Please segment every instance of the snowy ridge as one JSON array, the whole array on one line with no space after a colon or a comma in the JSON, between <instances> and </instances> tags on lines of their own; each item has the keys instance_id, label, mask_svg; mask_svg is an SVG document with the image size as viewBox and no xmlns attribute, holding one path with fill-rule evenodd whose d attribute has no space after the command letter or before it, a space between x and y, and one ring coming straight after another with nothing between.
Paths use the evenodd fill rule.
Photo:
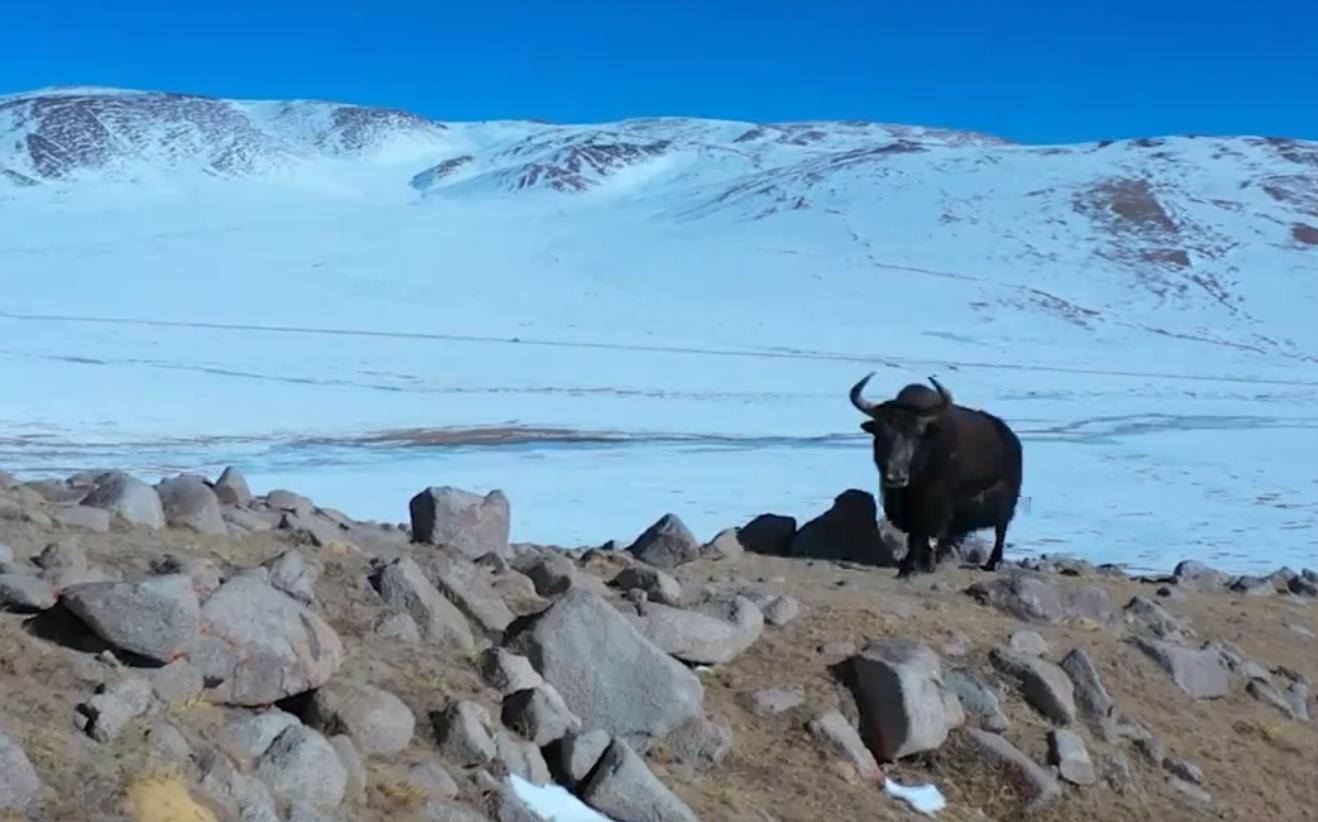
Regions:
<instances>
[{"instance_id":1,"label":"snowy ridge","mask_svg":"<svg viewBox=\"0 0 1318 822\"><path fill-rule=\"evenodd\" d=\"M386 517L440 468L455 484L508 486L525 539L587 541L640 529L667 498L696 529L770 509L811 516L844 486L872 488L874 477L844 392L865 371L881 369L888 390L935 372L966 403L993 407L1026 431L1032 506L1017 538L1036 549L1110 522L1103 548L1141 558L1155 539L1206 556L1219 549L1218 510L1228 510L1242 532L1265 531L1278 551L1309 544L1318 482L1271 455L1279 441L1292 453L1318 423L1318 144L1281 138L1180 136L1054 146L1023 145L976 133L852 121L767 124L671 117L570 125L526 121L438 122L399 111L318 101L234 101L188 95L73 87L0 97L0 265L5 275L0 378L31 387L0 400L0 454L8 467L75 471L94 462L194 469L246 453L248 475L330 495L357 491L365 470L379 480L379 510L357 497L338 506ZM364 443L377 431L467 426L618 432L617 442ZM604 524L594 496L613 501Z\"/></svg>"}]
</instances>

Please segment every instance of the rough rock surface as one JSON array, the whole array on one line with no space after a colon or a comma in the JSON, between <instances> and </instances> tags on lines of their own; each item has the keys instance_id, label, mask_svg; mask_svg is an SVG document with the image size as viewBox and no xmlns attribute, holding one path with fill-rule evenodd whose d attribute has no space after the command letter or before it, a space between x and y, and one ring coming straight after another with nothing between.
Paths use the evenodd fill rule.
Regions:
<instances>
[{"instance_id":1,"label":"rough rock surface","mask_svg":"<svg viewBox=\"0 0 1318 822\"><path fill-rule=\"evenodd\" d=\"M851 764L862 778L873 779L880 775L881 771L874 756L864 744L856 728L839 711L830 711L811 720L807 727L812 736L823 746L843 756L845 760Z\"/></svg>"},{"instance_id":2,"label":"rough rock surface","mask_svg":"<svg viewBox=\"0 0 1318 822\"><path fill-rule=\"evenodd\" d=\"M698 822L693 811L652 773L642 758L622 740L615 739L607 749L589 780L581 789L581 797L590 806L615 819L643 822Z\"/></svg>"},{"instance_id":3,"label":"rough rock surface","mask_svg":"<svg viewBox=\"0 0 1318 822\"><path fill-rule=\"evenodd\" d=\"M426 638L448 644L463 652L474 650L475 642L470 627L462 613L430 583L421 567L409 557L401 557L383 566L372 578L372 583L384 601L412 617Z\"/></svg>"},{"instance_id":4,"label":"rough rock surface","mask_svg":"<svg viewBox=\"0 0 1318 822\"><path fill-rule=\"evenodd\" d=\"M252 494L245 478L235 466L226 467L214 484L213 489L220 501L226 505L244 506L251 502Z\"/></svg>"},{"instance_id":5,"label":"rough rock surface","mask_svg":"<svg viewBox=\"0 0 1318 822\"><path fill-rule=\"evenodd\" d=\"M540 685L544 680L535 670L527 658L502 648L492 647L483 651L478 661L478 668L484 682L503 696Z\"/></svg>"},{"instance_id":6,"label":"rough rock surface","mask_svg":"<svg viewBox=\"0 0 1318 822\"><path fill-rule=\"evenodd\" d=\"M966 592L981 602L1023 620L1046 623L1057 623L1076 618L1086 618L1105 625L1113 619L1114 609L1110 595L1101 587L1060 582L1033 572L1009 571L989 580L973 583Z\"/></svg>"},{"instance_id":7,"label":"rough rock surface","mask_svg":"<svg viewBox=\"0 0 1318 822\"><path fill-rule=\"evenodd\" d=\"M26 753L0 730L0 811L12 810L21 811L29 805L38 795L41 789L41 782Z\"/></svg>"},{"instance_id":8,"label":"rough rock surface","mask_svg":"<svg viewBox=\"0 0 1318 822\"><path fill-rule=\"evenodd\" d=\"M185 651L196 635L200 625L201 609L190 577L183 574L173 574L132 582L96 582L70 586L61 593L60 601L105 641L116 647L162 663L171 661Z\"/></svg>"},{"instance_id":9,"label":"rough rock surface","mask_svg":"<svg viewBox=\"0 0 1318 822\"><path fill-rule=\"evenodd\" d=\"M802 526L792 540L789 551L791 556L852 561L861 564L890 567L895 565L895 559L879 532L877 503L871 493L851 488L837 496L830 510Z\"/></svg>"},{"instance_id":10,"label":"rough rock surface","mask_svg":"<svg viewBox=\"0 0 1318 822\"><path fill-rule=\"evenodd\" d=\"M982 729L997 733L1004 731L1008 727L1009 721L1001 706L1001 700L995 688L977 672L968 668L953 668L944 675L944 683L947 688L956 694L964 710Z\"/></svg>"},{"instance_id":11,"label":"rough rock surface","mask_svg":"<svg viewBox=\"0 0 1318 822\"><path fill-rule=\"evenodd\" d=\"M697 676L647 639L627 619L598 595L575 589L531 620L509 640L508 647L524 654L546 681L553 685L586 728L607 730L610 734L642 749L699 714L705 691Z\"/></svg>"},{"instance_id":12,"label":"rough rock surface","mask_svg":"<svg viewBox=\"0 0 1318 822\"><path fill-rule=\"evenodd\" d=\"M319 575L314 567L308 564L303 554L295 549L289 549L268 562L266 566L269 572L269 582L272 586L306 605L315 605L315 584Z\"/></svg>"},{"instance_id":13,"label":"rough rock surface","mask_svg":"<svg viewBox=\"0 0 1318 822\"><path fill-rule=\"evenodd\" d=\"M581 730L581 721L572 713L556 690L546 683L510 694L504 699L501 717L504 725L517 731L541 748L570 733Z\"/></svg>"},{"instance_id":14,"label":"rough rock surface","mask_svg":"<svg viewBox=\"0 0 1318 822\"><path fill-rule=\"evenodd\" d=\"M306 721L329 736L344 734L351 738L357 750L366 755L388 755L407 749L415 730L415 718L412 712L399 698L384 690L366 684L332 681L317 690L312 698Z\"/></svg>"},{"instance_id":15,"label":"rough rock surface","mask_svg":"<svg viewBox=\"0 0 1318 822\"><path fill-rule=\"evenodd\" d=\"M265 752L257 759L253 774L267 785L275 796L288 801L303 800L317 805L336 806L342 801L347 786L348 776L336 750L325 737L313 730L299 724L290 726L280 733Z\"/></svg>"},{"instance_id":16,"label":"rough rock surface","mask_svg":"<svg viewBox=\"0 0 1318 822\"><path fill-rule=\"evenodd\" d=\"M490 553L505 557L510 556L509 534L510 522L510 504L503 491L495 490L483 496L448 486L428 488L415 495L409 502L412 538L414 542L447 546L473 560Z\"/></svg>"},{"instance_id":17,"label":"rough rock surface","mask_svg":"<svg viewBox=\"0 0 1318 822\"><path fill-rule=\"evenodd\" d=\"M1087 653L1083 649L1075 648L1062 659L1060 666L1071 680L1074 687L1074 696L1079 711L1091 725L1102 724L1115 718L1116 707L1114 702L1101 681L1098 671Z\"/></svg>"},{"instance_id":18,"label":"rough rock surface","mask_svg":"<svg viewBox=\"0 0 1318 822\"><path fill-rule=\"evenodd\" d=\"M601 730L594 730L585 732L568 734L562 741L559 748L559 768L572 785L580 783L592 772L611 743L611 737L608 732Z\"/></svg>"},{"instance_id":19,"label":"rough rock surface","mask_svg":"<svg viewBox=\"0 0 1318 822\"><path fill-rule=\"evenodd\" d=\"M1174 683L1189 695L1197 699L1211 699L1226 696L1230 689L1230 672L1220 653L1210 648L1192 649L1161 640L1135 637L1135 644L1162 669L1170 675Z\"/></svg>"},{"instance_id":20,"label":"rough rock surface","mask_svg":"<svg viewBox=\"0 0 1318 822\"><path fill-rule=\"evenodd\" d=\"M236 576L222 585L202 606L200 631L188 657L211 685L204 693L208 700L244 705L267 704L324 685L337 670L345 654L341 639L325 620L296 601L255 578Z\"/></svg>"},{"instance_id":21,"label":"rough rock surface","mask_svg":"<svg viewBox=\"0 0 1318 822\"><path fill-rule=\"evenodd\" d=\"M735 734L729 726L703 716L691 720L672 732L663 742L671 755L684 764L701 769L713 768L720 764L731 750L735 740Z\"/></svg>"},{"instance_id":22,"label":"rough rock surface","mask_svg":"<svg viewBox=\"0 0 1318 822\"><path fill-rule=\"evenodd\" d=\"M1065 729L1055 729L1049 732L1050 763L1058 767L1061 778L1074 784L1085 786L1094 784L1097 780L1096 772L1083 739L1073 732Z\"/></svg>"},{"instance_id":23,"label":"rough rock surface","mask_svg":"<svg viewBox=\"0 0 1318 822\"><path fill-rule=\"evenodd\" d=\"M9 573L0 573L0 610L31 611L42 611L53 607L57 600L54 590L51 585L39 577L27 574Z\"/></svg>"},{"instance_id":24,"label":"rough rock surface","mask_svg":"<svg viewBox=\"0 0 1318 822\"><path fill-rule=\"evenodd\" d=\"M1027 810L1038 810L1050 804L1061 796L1061 787L1052 775L1016 748L1007 740L999 735L973 728L967 728L966 733L972 747L986 762L1005 771L1008 777L1008 782L1027 802Z\"/></svg>"},{"instance_id":25,"label":"rough rock surface","mask_svg":"<svg viewBox=\"0 0 1318 822\"><path fill-rule=\"evenodd\" d=\"M990 659L995 668L1018 681L1023 694L1028 702L1050 720L1061 725L1067 725L1075 720L1076 712L1073 684L1065 672L1056 665L1041 658L1022 655L996 648L990 655Z\"/></svg>"},{"instance_id":26,"label":"rough rock surface","mask_svg":"<svg viewBox=\"0 0 1318 822\"><path fill-rule=\"evenodd\" d=\"M700 545L682 521L676 515L668 514L660 519L638 537L626 550L640 560L651 566L661 569L670 569L700 558Z\"/></svg>"},{"instance_id":27,"label":"rough rock surface","mask_svg":"<svg viewBox=\"0 0 1318 822\"><path fill-rule=\"evenodd\" d=\"M949 731L963 724L965 716L957 697L945 688L942 679L941 664L936 652L923 644L907 640L890 639L871 642L850 661L858 706L861 712L862 732L870 739L871 747L881 760L889 761L941 747Z\"/></svg>"},{"instance_id":28,"label":"rough rock surface","mask_svg":"<svg viewBox=\"0 0 1318 822\"><path fill-rule=\"evenodd\" d=\"M738 702L750 712L756 716L764 718L776 716L787 713L805 704L805 695L799 691L787 689L763 689L744 692L738 696Z\"/></svg>"},{"instance_id":29,"label":"rough rock surface","mask_svg":"<svg viewBox=\"0 0 1318 822\"><path fill-rule=\"evenodd\" d=\"M489 581L487 572L462 555L439 549L422 557L419 563L432 584L478 626L489 634L499 636L516 617Z\"/></svg>"},{"instance_id":30,"label":"rough rock surface","mask_svg":"<svg viewBox=\"0 0 1318 822\"><path fill-rule=\"evenodd\" d=\"M167 522L170 526L189 529L205 534L225 535L227 531L219 499L211 488L200 478L185 475L162 481L156 486Z\"/></svg>"},{"instance_id":31,"label":"rough rock surface","mask_svg":"<svg viewBox=\"0 0 1318 822\"><path fill-rule=\"evenodd\" d=\"M491 730L493 723L487 710L477 703L466 700L458 700L450 704L441 712L432 715L431 719L440 752L453 762L465 766L486 765L497 757L498 751Z\"/></svg>"},{"instance_id":32,"label":"rough rock surface","mask_svg":"<svg viewBox=\"0 0 1318 822\"><path fill-rule=\"evenodd\" d=\"M164 527L166 520L161 498L154 487L123 472L110 472L99 477L94 488L82 501L82 505L104 509L132 524L157 529Z\"/></svg>"},{"instance_id":33,"label":"rough rock surface","mask_svg":"<svg viewBox=\"0 0 1318 822\"><path fill-rule=\"evenodd\" d=\"M638 564L625 569L613 578L610 584L622 590L639 589L645 592L651 601L666 605L677 606L681 605L683 593L681 584L670 575L656 568Z\"/></svg>"},{"instance_id":34,"label":"rough rock surface","mask_svg":"<svg viewBox=\"0 0 1318 822\"><path fill-rule=\"evenodd\" d=\"M676 658L695 664L719 664L729 662L744 651L758 639L763 629L763 617L758 608L744 596L708 602L696 610L687 610L654 603L638 603L637 627L652 642Z\"/></svg>"}]
</instances>

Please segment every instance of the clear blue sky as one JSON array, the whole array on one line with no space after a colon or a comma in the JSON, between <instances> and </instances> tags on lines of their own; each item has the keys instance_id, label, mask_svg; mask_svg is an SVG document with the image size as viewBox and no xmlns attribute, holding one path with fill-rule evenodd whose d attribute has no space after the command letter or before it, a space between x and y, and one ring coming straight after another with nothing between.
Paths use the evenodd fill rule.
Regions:
<instances>
[{"instance_id":1,"label":"clear blue sky","mask_svg":"<svg viewBox=\"0 0 1318 822\"><path fill-rule=\"evenodd\" d=\"M1273 134L1318 139L1318 1L1272 0L1242 4L1210 0L1058 0L1054 2L1007 0L488 0L457 3L317 0L113 3L65 0L11 4L5 9L0 93L49 85L83 83L249 97L309 97L396 106L441 119L535 118L581 122L649 115L695 115L753 120L864 119L972 128L1035 143L1188 132Z\"/></svg>"}]
</instances>

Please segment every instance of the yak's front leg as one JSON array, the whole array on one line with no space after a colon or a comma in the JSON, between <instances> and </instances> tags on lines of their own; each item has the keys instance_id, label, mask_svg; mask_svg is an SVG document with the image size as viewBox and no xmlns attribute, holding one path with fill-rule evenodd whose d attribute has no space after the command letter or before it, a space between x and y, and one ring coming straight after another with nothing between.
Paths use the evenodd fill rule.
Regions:
<instances>
[{"instance_id":1,"label":"yak's front leg","mask_svg":"<svg viewBox=\"0 0 1318 822\"><path fill-rule=\"evenodd\" d=\"M906 551L901 561L897 577L900 579L909 577L915 573L917 569L925 570L929 562L930 549L928 536L915 531L908 532L906 543Z\"/></svg>"}]
</instances>

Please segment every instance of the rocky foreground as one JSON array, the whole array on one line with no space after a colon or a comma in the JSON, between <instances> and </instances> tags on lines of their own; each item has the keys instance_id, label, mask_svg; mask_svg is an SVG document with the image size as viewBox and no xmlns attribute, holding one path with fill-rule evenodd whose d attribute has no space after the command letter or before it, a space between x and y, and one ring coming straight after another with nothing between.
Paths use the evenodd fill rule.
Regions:
<instances>
[{"instance_id":1,"label":"rocky foreground","mask_svg":"<svg viewBox=\"0 0 1318 822\"><path fill-rule=\"evenodd\" d=\"M232 468L216 480L184 475L152 486L119 472L87 472L62 481L21 482L0 474L0 818L156 822L222 820L537 820L510 780L560 785L618 822L923 819L884 786L934 784L947 800L939 819L1318 819L1318 730L1309 681L1318 675L1318 574L1283 570L1264 578L1228 576L1193 562L1155 580L1067 558L1042 558L989 574L945 563L938 573L900 582L888 566L901 543L875 525L873 498L853 490L811 524L770 515L701 543L675 517L665 516L628 545L576 550L508 543L508 499L428 488L411 500L408 525L360 522L282 489L256 498Z\"/></svg>"}]
</instances>

